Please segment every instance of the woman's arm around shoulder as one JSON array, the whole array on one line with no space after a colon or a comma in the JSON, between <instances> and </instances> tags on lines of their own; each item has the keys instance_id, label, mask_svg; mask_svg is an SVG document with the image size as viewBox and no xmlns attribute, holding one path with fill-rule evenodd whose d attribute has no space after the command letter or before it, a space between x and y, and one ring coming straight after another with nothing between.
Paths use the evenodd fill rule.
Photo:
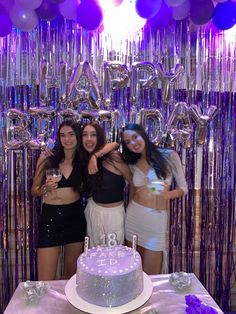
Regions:
<instances>
[{"instance_id":1,"label":"woman's arm around shoulder","mask_svg":"<svg viewBox=\"0 0 236 314\"><path fill-rule=\"evenodd\" d=\"M112 143L107 143L103 146L104 147L100 149L96 152L94 154L96 158L102 157L107 154L113 151L113 150L117 150L119 148L119 144L116 142L110 142Z\"/></svg>"},{"instance_id":2,"label":"woman's arm around shoulder","mask_svg":"<svg viewBox=\"0 0 236 314\"><path fill-rule=\"evenodd\" d=\"M100 149L96 152L91 155L88 165L88 172L89 174L93 174L97 172L98 171L97 164L97 159L102 157L105 155L106 155L114 150L117 150L119 146L120 145L116 142L112 142L110 143L106 143L104 147Z\"/></svg>"}]
</instances>

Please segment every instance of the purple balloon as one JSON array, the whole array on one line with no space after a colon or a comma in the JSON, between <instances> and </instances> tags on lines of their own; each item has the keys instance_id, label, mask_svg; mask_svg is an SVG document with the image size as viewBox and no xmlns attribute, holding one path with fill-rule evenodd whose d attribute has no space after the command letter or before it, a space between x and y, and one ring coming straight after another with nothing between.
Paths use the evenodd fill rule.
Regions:
<instances>
[{"instance_id":1,"label":"purple balloon","mask_svg":"<svg viewBox=\"0 0 236 314\"><path fill-rule=\"evenodd\" d=\"M198 25L202 25L210 21L213 15L214 7L212 0L206 0L199 2L194 1L196 0L192 0L191 3L190 14L190 18L194 24Z\"/></svg>"},{"instance_id":2,"label":"purple balloon","mask_svg":"<svg viewBox=\"0 0 236 314\"><path fill-rule=\"evenodd\" d=\"M62 3L66 0L50 0L50 2L56 4Z\"/></svg>"},{"instance_id":3,"label":"purple balloon","mask_svg":"<svg viewBox=\"0 0 236 314\"><path fill-rule=\"evenodd\" d=\"M152 29L164 28L165 27L170 23L171 19L171 11L169 7L163 2L159 11L155 16L149 19L148 19L146 24L152 27Z\"/></svg>"},{"instance_id":4,"label":"purple balloon","mask_svg":"<svg viewBox=\"0 0 236 314\"><path fill-rule=\"evenodd\" d=\"M229 29L235 25L236 21L236 3L229 1L226 2L217 4L214 10L213 17L213 22L214 24L218 29L225 30Z\"/></svg>"},{"instance_id":5,"label":"purple balloon","mask_svg":"<svg viewBox=\"0 0 236 314\"><path fill-rule=\"evenodd\" d=\"M181 5L182 5L185 0L164 0L167 6L173 7L177 7Z\"/></svg>"},{"instance_id":6,"label":"purple balloon","mask_svg":"<svg viewBox=\"0 0 236 314\"><path fill-rule=\"evenodd\" d=\"M15 6L14 7L10 13L10 16L13 23L17 28L24 32L26 32L30 31L34 29L38 23L38 17L34 10L28 10L21 7Z\"/></svg>"},{"instance_id":7,"label":"purple balloon","mask_svg":"<svg viewBox=\"0 0 236 314\"><path fill-rule=\"evenodd\" d=\"M97 29L100 25L103 19L103 13L101 8L98 3L94 0L83 0L83 2L78 6L77 11L77 21L81 26L87 30L93 30Z\"/></svg>"},{"instance_id":8,"label":"purple balloon","mask_svg":"<svg viewBox=\"0 0 236 314\"><path fill-rule=\"evenodd\" d=\"M76 13L78 6L79 5L77 0L67 0L60 4L59 5L59 10L62 16L66 18L67 19L76 20L77 15Z\"/></svg>"},{"instance_id":9,"label":"purple balloon","mask_svg":"<svg viewBox=\"0 0 236 314\"><path fill-rule=\"evenodd\" d=\"M4 37L11 33L12 27L12 23L10 18L7 12L1 4L0 6L0 26L1 24L0 31L0 37Z\"/></svg>"},{"instance_id":10,"label":"purple balloon","mask_svg":"<svg viewBox=\"0 0 236 314\"><path fill-rule=\"evenodd\" d=\"M220 32L220 31L214 24L212 20L205 25L207 26L204 26L205 31L206 33L210 33L210 32L214 34L216 34ZM193 23L192 25L194 25Z\"/></svg>"},{"instance_id":11,"label":"purple balloon","mask_svg":"<svg viewBox=\"0 0 236 314\"><path fill-rule=\"evenodd\" d=\"M172 16L174 20L183 20L188 17L190 10L190 2L189 0L185 0L180 6L172 7Z\"/></svg>"},{"instance_id":12,"label":"purple balloon","mask_svg":"<svg viewBox=\"0 0 236 314\"><path fill-rule=\"evenodd\" d=\"M15 0L15 6L21 7L29 10L34 10L39 7L42 3L42 0Z\"/></svg>"},{"instance_id":13,"label":"purple balloon","mask_svg":"<svg viewBox=\"0 0 236 314\"><path fill-rule=\"evenodd\" d=\"M58 5L54 4L47 0L43 0L43 1L39 8L36 9L36 12L37 14L41 19L49 21L54 19L55 18L56 18L59 13Z\"/></svg>"},{"instance_id":14,"label":"purple balloon","mask_svg":"<svg viewBox=\"0 0 236 314\"><path fill-rule=\"evenodd\" d=\"M136 2L135 6L137 14L141 17L146 19L151 18L157 14L161 8L162 0L136 0Z\"/></svg>"},{"instance_id":15,"label":"purple balloon","mask_svg":"<svg viewBox=\"0 0 236 314\"><path fill-rule=\"evenodd\" d=\"M11 11L12 7L13 9L14 4L14 0L0 0L0 5L2 5L7 12Z\"/></svg>"}]
</instances>

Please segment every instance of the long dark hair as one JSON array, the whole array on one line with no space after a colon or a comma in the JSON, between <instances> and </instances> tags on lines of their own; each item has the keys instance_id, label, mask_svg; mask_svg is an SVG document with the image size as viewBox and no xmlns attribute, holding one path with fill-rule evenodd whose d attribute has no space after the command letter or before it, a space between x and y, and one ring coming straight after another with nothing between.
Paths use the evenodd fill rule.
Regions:
<instances>
[{"instance_id":1,"label":"long dark hair","mask_svg":"<svg viewBox=\"0 0 236 314\"><path fill-rule=\"evenodd\" d=\"M66 126L71 128L74 132L77 140L77 145L74 154L72 162L73 170L71 176L72 186L76 192L81 190L82 181L82 177L81 164L80 158L81 136L81 129L79 124L75 121L71 119L67 119L61 123L58 129L57 135L57 139L55 147L53 150L53 156L49 157L48 158L45 165L45 169L47 169L51 167L55 168L59 168L59 164L64 161L65 157L64 147L61 143L60 134L62 128Z\"/></svg>"},{"instance_id":2,"label":"long dark hair","mask_svg":"<svg viewBox=\"0 0 236 314\"><path fill-rule=\"evenodd\" d=\"M98 171L99 172L92 176L91 177L88 173L88 165L90 157L104 147L106 143L106 139L104 129L96 122L90 122L88 123L87 123L82 126L81 138L81 142L82 144L83 130L84 130L86 126L91 126L95 129L97 138L97 144L93 152L91 153L87 152L85 148L81 144L81 161L83 172L84 191L88 193L90 193L92 184L93 185L100 184L101 181L100 181L103 174L103 170L102 166L104 159L108 162L113 162L111 161L116 159L112 156L112 153L109 153L106 155L97 159L97 163Z\"/></svg>"},{"instance_id":3,"label":"long dark hair","mask_svg":"<svg viewBox=\"0 0 236 314\"><path fill-rule=\"evenodd\" d=\"M154 169L158 178L166 178L170 172L170 165L167 158L149 139L147 134L143 128L139 125L138 124L130 123L125 126L122 130L121 134L122 154L124 161L128 164L136 164L138 160L141 156L141 154L130 151L127 146L123 139L123 132L127 130L129 130L137 132L143 139L145 143L146 159L147 161Z\"/></svg>"}]
</instances>

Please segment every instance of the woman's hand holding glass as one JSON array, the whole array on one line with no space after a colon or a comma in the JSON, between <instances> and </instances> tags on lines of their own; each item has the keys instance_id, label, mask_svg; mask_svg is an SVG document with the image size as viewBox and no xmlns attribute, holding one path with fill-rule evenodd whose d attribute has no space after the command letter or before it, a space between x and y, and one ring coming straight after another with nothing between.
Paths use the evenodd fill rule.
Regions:
<instances>
[{"instance_id":1,"label":"woman's hand holding glass","mask_svg":"<svg viewBox=\"0 0 236 314\"><path fill-rule=\"evenodd\" d=\"M58 186L58 182L61 180L62 176L61 170L56 168L53 168L46 170L46 180L45 184L46 188L49 193L52 193L52 199L57 199L58 197L57 192L56 190Z\"/></svg>"},{"instance_id":2,"label":"woman's hand holding glass","mask_svg":"<svg viewBox=\"0 0 236 314\"><path fill-rule=\"evenodd\" d=\"M155 195L159 195L163 197L166 200L168 200L169 185L162 181L158 180L154 180L152 181L147 178L146 179L146 186L151 193Z\"/></svg>"},{"instance_id":3,"label":"woman's hand holding glass","mask_svg":"<svg viewBox=\"0 0 236 314\"><path fill-rule=\"evenodd\" d=\"M151 181L147 177L145 181L146 186L149 190L152 193L156 195L159 195L161 191L165 189L165 187L163 183L163 182L156 180Z\"/></svg>"}]
</instances>

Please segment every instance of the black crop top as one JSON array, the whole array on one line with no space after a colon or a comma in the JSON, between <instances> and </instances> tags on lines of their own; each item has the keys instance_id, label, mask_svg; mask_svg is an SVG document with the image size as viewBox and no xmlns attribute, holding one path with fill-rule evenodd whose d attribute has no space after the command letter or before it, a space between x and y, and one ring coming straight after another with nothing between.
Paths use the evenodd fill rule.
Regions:
<instances>
[{"instance_id":1,"label":"black crop top","mask_svg":"<svg viewBox=\"0 0 236 314\"><path fill-rule=\"evenodd\" d=\"M57 188L73 187L73 184L72 179L75 171L75 167L74 166L68 178L66 179L64 175L62 173L62 177L61 179L58 183L58 187Z\"/></svg>"},{"instance_id":2,"label":"black crop top","mask_svg":"<svg viewBox=\"0 0 236 314\"><path fill-rule=\"evenodd\" d=\"M119 202L123 200L123 190L125 186L125 181L122 175L119 175L114 173L103 167L100 174L95 175L91 175L90 177L92 192L92 197L95 202L107 204L105 203L112 203Z\"/></svg>"}]
</instances>

